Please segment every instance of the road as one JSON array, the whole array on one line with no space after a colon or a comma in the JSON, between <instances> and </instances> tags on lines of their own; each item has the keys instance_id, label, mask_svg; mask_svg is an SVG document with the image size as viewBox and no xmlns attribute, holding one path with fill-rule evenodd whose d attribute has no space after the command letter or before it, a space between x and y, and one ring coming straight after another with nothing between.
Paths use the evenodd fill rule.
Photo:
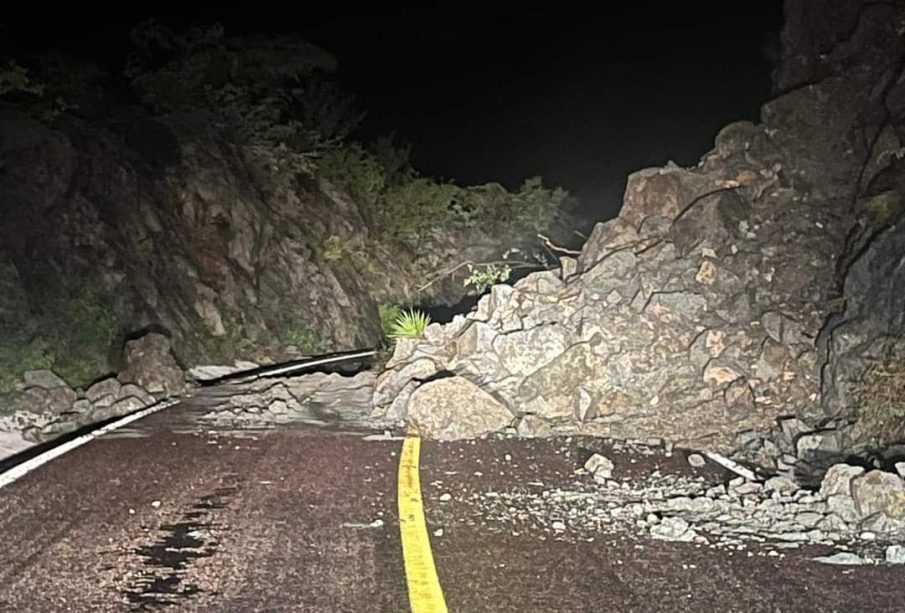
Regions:
<instances>
[{"instance_id":1,"label":"road","mask_svg":"<svg viewBox=\"0 0 905 613\"><path fill-rule=\"evenodd\" d=\"M325 428L299 427L237 433L190 426L191 407L175 406L70 452L0 491L0 611L217 611L406 612L409 606L396 506L396 479L401 443L397 440L366 440L361 432ZM736 556L686 543L659 542L614 535L575 540L540 530L515 531L481 515L461 492L528 488L539 482L552 486L571 480L580 461L576 440L499 440L444 444L423 442L420 471L434 558L449 610L460 613L546 611L567 612L686 611L902 611L905 571L895 567L839 568L812 563L802 551L780 558Z\"/></svg>"}]
</instances>

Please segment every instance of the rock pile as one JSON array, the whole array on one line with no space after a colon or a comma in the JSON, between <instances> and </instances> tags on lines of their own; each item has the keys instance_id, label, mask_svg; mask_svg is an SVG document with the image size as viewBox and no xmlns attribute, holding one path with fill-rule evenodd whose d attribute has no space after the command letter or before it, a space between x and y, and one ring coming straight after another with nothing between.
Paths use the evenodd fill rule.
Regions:
<instances>
[{"instance_id":1,"label":"rock pile","mask_svg":"<svg viewBox=\"0 0 905 613\"><path fill-rule=\"evenodd\" d=\"M834 563L898 563L905 538L905 482L899 475L845 464L834 465L827 473L818 491L801 488L795 481L778 475L761 483L737 478L725 483L701 476L653 471L644 476L622 477L607 457L595 453L569 485L555 487L537 482L532 490L522 487L506 490L465 492L464 501L486 522L517 533L534 530L555 537L592 539L604 534L629 534L661 540L688 542L734 551L750 551L752 555L782 555L784 551L809 546L831 547L850 556L847 562L840 557L828 561ZM659 455L663 450L638 444L615 444L614 449L621 455Z\"/></svg>"},{"instance_id":2,"label":"rock pile","mask_svg":"<svg viewBox=\"0 0 905 613\"><path fill-rule=\"evenodd\" d=\"M25 389L14 397L7 406L5 413L0 419L0 431L19 431L25 440L34 443L44 442L92 423L127 414L155 403L158 399L142 386L132 383L121 383L115 376L101 380L84 390L75 390L49 370L25 372Z\"/></svg>"},{"instance_id":3,"label":"rock pile","mask_svg":"<svg viewBox=\"0 0 905 613\"><path fill-rule=\"evenodd\" d=\"M298 377L262 379L244 384L223 385L212 389L210 393L201 392L198 397L212 406L199 418L206 423L241 428L258 428L290 423L338 423L373 427L381 425L369 421L370 404L375 375L368 371L352 376L345 376L335 373L313 373Z\"/></svg>"},{"instance_id":4,"label":"rock pile","mask_svg":"<svg viewBox=\"0 0 905 613\"><path fill-rule=\"evenodd\" d=\"M905 254L903 207L905 185L901 184L905 86L901 65L890 58L905 58L905 46L895 31L895 7L851 2L852 28L829 27L828 60L793 55L802 50L789 42L787 64L814 60L812 79L795 80L792 69L780 71L784 93L762 107L762 123L737 122L718 134L714 148L692 169L673 165L643 170L629 177L620 217L597 226L577 259L563 258L560 270L535 273L511 286L495 286L470 314L444 326L432 326L422 341L400 343L375 389L376 416L415 423L439 438L478 436L530 418L539 429L570 423L577 432L624 438L662 437L691 447L732 449L736 432L767 433L781 417L793 415L817 426L829 416L850 415L859 405L857 382L875 357L905 337L905 270L898 263ZM473 398L478 388L490 410L482 421L462 402L460 415L428 423L425 418L437 406L435 394L423 390L442 378L443 393ZM795 452L815 459L842 443L820 436L797 438ZM822 20L819 3L803 2L799 8ZM789 24L788 41L807 34L793 31L808 19ZM874 55L877 45L890 53L881 60Z\"/></svg>"}]
</instances>

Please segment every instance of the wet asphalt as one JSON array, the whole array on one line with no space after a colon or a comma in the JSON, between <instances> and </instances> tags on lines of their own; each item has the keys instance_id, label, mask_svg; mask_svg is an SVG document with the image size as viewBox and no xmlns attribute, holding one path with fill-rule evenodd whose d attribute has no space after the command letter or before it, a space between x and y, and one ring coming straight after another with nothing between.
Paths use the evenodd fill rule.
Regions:
<instances>
[{"instance_id":1,"label":"wet asphalt","mask_svg":"<svg viewBox=\"0 0 905 613\"><path fill-rule=\"evenodd\" d=\"M397 440L366 440L362 431L301 426L236 432L197 426L189 408L176 406L66 454L0 491L0 611L221 611L402 612L409 611L396 512L396 471L401 442ZM474 443L425 443L422 450L422 479L428 524L431 531L435 560L450 611L462 613L525 611L578 612L674 611L905 611L905 569L893 567L840 568L815 564L802 551L779 559L736 556L686 543L666 543L613 535L580 541L539 529L515 532L480 516L457 492L527 488L539 481L551 487L571 480L588 443L571 440L490 440ZM685 470L678 459L672 469Z\"/></svg>"}]
</instances>

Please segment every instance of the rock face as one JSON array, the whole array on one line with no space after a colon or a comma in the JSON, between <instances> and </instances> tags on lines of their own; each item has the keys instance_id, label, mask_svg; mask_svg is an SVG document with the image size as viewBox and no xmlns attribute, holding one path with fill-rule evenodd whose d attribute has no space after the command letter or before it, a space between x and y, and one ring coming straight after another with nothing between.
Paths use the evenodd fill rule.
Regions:
<instances>
[{"instance_id":1,"label":"rock face","mask_svg":"<svg viewBox=\"0 0 905 613\"><path fill-rule=\"evenodd\" d=\"M169 340L162 334L150 333L126 343L123 356L123 368L117 377L121 383L136 383L151 393L167 396L179 394L185 390L185 378L183 372L172 355Z\"/></svg>"},{"instance_id":2,"label":"rock face","mask_svg":"<svg viewBox=\"0 0 905 613\"><path fill-rule=\"evenodd\" d=\"M253 148L234 146L167 118L111 120L102 127L69 118L50 127L6 110L0 113L0 206L5 213L0 229L0 329L32 331L40 325L31 319L28 304L46 298L51 287L63 314L109 309L114 336L146 329L165 331L184 366L231 363L236 356L264 362L286 357L373 346L382 338L377 305L415 300L412 270L416 257L402 245L368 242L369 227L355 202L328 182L271 167ZM485 260L502 250L501 241L478 230L457 230L430 238L428 267L438 270L462 259ZM440 281L419 296L417 300L453 304L463 296L462 282ZM72 304L79 288L90 288L88 299ZM330 238L341 253L325 254ZM127 139L131 130L142 130L142 139Z\"/></svg>"},{"instance_id":3,"label":"rock face","mask_svg":"<svg viewBox=\"0 0 905 613\"><path fill-rule=\"evenodd\" d=\"M900 208L888 204L905 199L901 150L905 137L905 49L895 30L899 8L886 4L831 2L851 17L852 29L835 24L821 48L832 50L819 62L808 30L834 14L820 15L824 2L788 2L784 60L777 72L777 88L784 93L762 107L762 123L739 122L725 127L717 136L714 149L694 168L667 167L641 170L629 177L620 217L596 226L573 269L536 273L509 286L495 286L472 313L428 334L423 342L399 345L374 394L377 414L405 418L422 379L442 371L477 383L517 415L532 415L594 434L624 437L660 436L682 444L728 448L736 431L767 431L781 416L796 415L812 423L853 408L852 383L865 369L870 355L905 334L905 227ZM816 440L800 443L817 455L832 441Z\"/></svg>"}]
</instances>

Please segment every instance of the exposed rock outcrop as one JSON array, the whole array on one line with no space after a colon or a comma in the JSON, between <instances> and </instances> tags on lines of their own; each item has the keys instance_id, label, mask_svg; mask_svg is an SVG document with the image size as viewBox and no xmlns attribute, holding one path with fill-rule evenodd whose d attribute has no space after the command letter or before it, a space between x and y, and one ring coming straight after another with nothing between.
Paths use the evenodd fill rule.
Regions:
<instances>
[{"instance_id":1,"label":"exposed rock outcrop","mask_svg":"<svg viewBox=\"0 0 905 613\"><path fill-rule=\"evenodd\" d=\"M0 227L0 283L10 286L0 310L10 328L30 327L28 298L51 288L57 293L74 294L73 284L92 288L91 298L112 313L117 335L148 329L165 331L184 366L230 362L237 355L265 360L282 355L278 350L294 345L298 355L371 346L381 338L377 304L403 302L414 297L411 253L390 251L366 240L369 230L357 205L334 186L268 167L252 150L211 138L181 134L164 120L135 120L170 145L164 169L152 169L143 149L130 149L129 140L73 121L50 128L23 116L8 115L0 119L0 187L5 222ZM500 247L477 231L457 245L453 236L439 236L433 256L442 265L457 255L485 259ZM430 288L438 302L458 300L463 289L439 282ZM341 253L323 256L330 236L349 244ZM60 310L72 311L69 302Z\"/></svg>"}]
</instances>

